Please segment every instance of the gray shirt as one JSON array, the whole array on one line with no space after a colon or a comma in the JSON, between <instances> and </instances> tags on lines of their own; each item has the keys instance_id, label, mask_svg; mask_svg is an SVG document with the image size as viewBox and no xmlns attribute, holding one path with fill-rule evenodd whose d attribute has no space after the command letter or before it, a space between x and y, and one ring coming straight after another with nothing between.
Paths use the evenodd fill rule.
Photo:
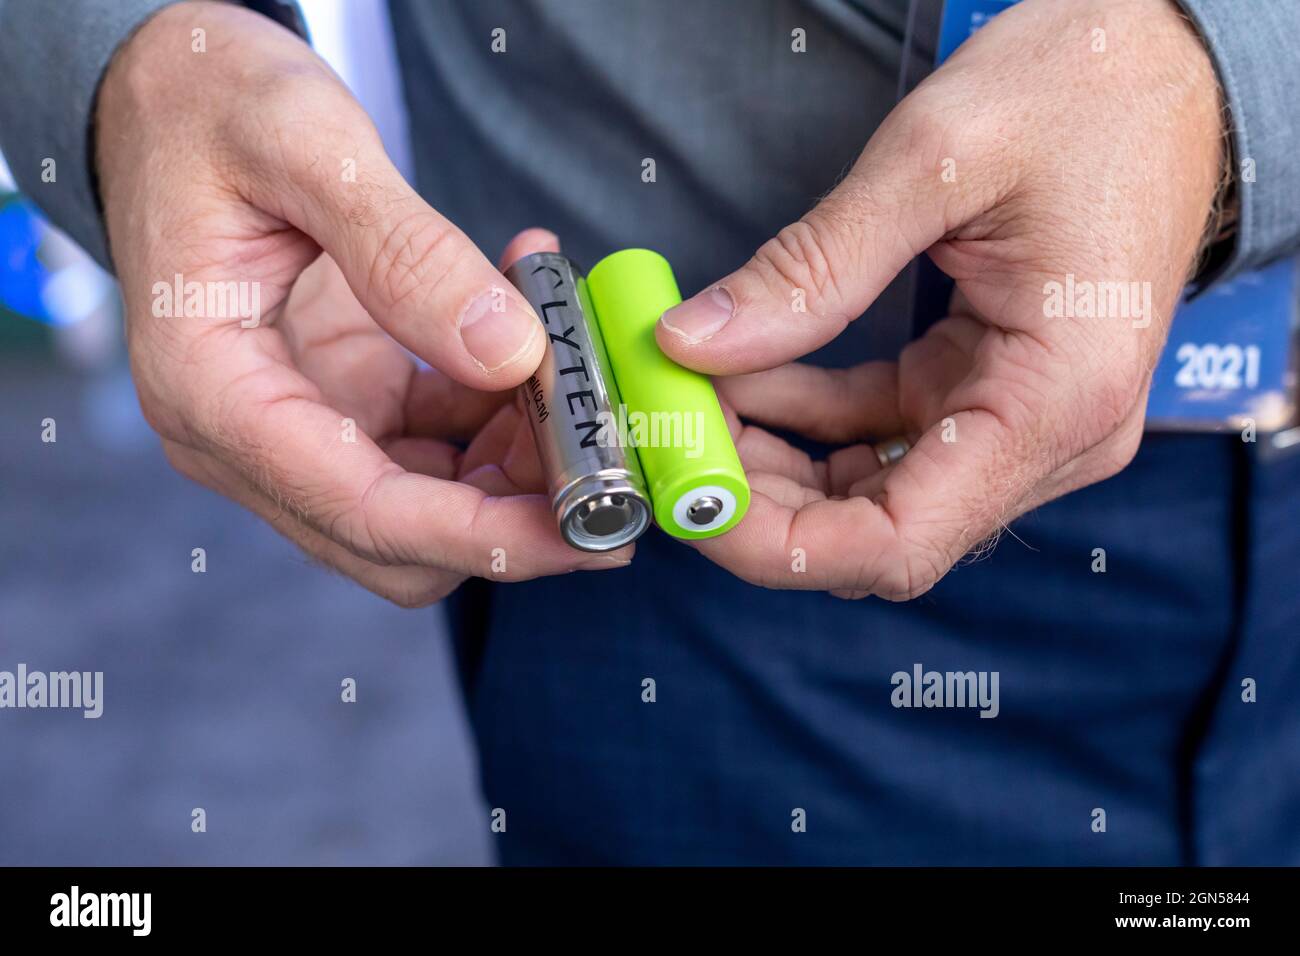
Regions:
<instances>
[{"instance_id":1,"label":"gray shirt","mask_svg":"<svg viewBox=\"0 0 1300 956\"><path fill-rule=\"evenodd\" d=\"M658 0L512 0L474 5L396 0L390 4L404 82L419 188L493 257L518 229L534 224L555 230L568 253L585 267L617 248L646 245L668 256L687 295L737 267L778 228L805 213L852 163L878 124L895 105L907 0L868 0L858 7L838 0L810 3L735 0L667 4ZM855 324L837 345L846 356L896 352L906 332L906 310L898 288L884 313L897 321ZM488 41L496 27L506 30L506 54L493 53ZM803 29L808 53L791 51L794 29ZM654 182L643 181L652 160Z\"/></svg>"},{"instance_id":2,"label":"gray shirt","mask_svg":"<svg viewBox=\"0 0 1300 956\"><path fill-rule=\"evenodd\" d=\"M516 229L539 224L559 232L569 253L586 265L622 245L652 246L669 256L687 293L734 268L779 227L800 215L835 183L894 104L908 0L484 0L389 0L408 104L419 189L494 257ZM0 142L20 187L104 265L109 262L91 174L90 124L96 87L116 46L167 0L59 0L0 0ZM1266 262L1300 246L1300 134L1291 116L1300 87L1300 61L1291 49L1300 34L1300 0L1180 0L1207 40L1228 98L1236 153L1253 161L1256 176L1240 183L1241 221L1229 273ZM897 345L897 327L859 322L857 350L886 351ZM293 4L250 0L248 4L301 29ZM48 156L58 161L58 182L41 182L41 162ZM791 52L791 30L806 30L807 54ZM506 53L491 51L492 30L505 29ZM642 182L646 160L654 160L655 182Z\"/></svg>"}]
</instances>

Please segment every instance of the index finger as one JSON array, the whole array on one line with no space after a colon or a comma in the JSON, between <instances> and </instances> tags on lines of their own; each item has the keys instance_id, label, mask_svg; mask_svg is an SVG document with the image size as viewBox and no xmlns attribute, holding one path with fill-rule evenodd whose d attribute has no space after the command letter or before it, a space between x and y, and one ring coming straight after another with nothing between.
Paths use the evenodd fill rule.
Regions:
<instances>
[{"instance_id":1,"label":"index finger","mask_svg":"<svg viewBox=\"0 0 1300 956\"><path fill-rule=\"evenodd\" d=\"M405 471L348 420L322 402L314 385L293 369L266 359L254 359L250 370L232 380L230 355L197 363L198 393L221 396L187 417L198 424L201 439L222 459L238 467L254 484L303 521L356 554L378 564L420 565L512 581L573 570L615 567L627 563L629 550L594 556L568 547L559 536L548 502L541 496L494 497L467 485ZM224 347L257 349L252 340L267 330L222 330L237 339ZM212 369L225 368L219 379Z\"/></svg>"},{"instance_id":2,"label":"index finger","mask_svg":"<svg viewBox=\"0 0 1300 956\"><path fill-rule=\"evenodd\" d=\"M988 410L972 409L950 415L952 425L935 425L888 473L875 496L811 501L796 509L763 492L767 477L760 473L749 476L754 493L745 519L728 534L694 543L705 556L748 581L767 587L825 590L863 590L891 600L907 600L927 591L954 563L1017 513L1018 504L1036 478L1015 463L1036 460L1028 449L1017 448L1005 423ZM957 441L944 441L949 431L959 437Z\"/></svg>"},{"instance_id":3,"label":"index finger","mask_svg":"<svg viewBox=\"0 0 1300 956\"><path fill-rule=\"evenodd\" d=\"M295 77L269 92L234 141L242 175L239 182L248 201L307 234L335 260L360 304L398 342L460 383L493 391L517 385L528 377L540 362L546 345L542 325L531 307L460 229L429 205L406 181L391 162L369 117L334 76ZM266 123L273 122L278 136L265 136ZM346 177L339 172L341 160L349 164Z\"/></svg>"}]
</instances>

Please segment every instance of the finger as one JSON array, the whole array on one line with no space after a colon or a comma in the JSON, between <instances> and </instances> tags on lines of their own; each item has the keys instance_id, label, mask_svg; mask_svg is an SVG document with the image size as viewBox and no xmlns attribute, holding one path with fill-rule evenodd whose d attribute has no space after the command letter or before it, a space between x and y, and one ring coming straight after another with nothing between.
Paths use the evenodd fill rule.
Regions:
<instances>
[{"instance_id":1,"label":"finger","mask_svg":"<svg viewBox=\"0 0 1300 956\"><path fill-rule=\"evenodd\" d=\"M164 452L177 471L255 513L279 533L292 541L314 560L349 577L370 591L404 607L421 607L441 600L464 580L463 576L424 567L381 566L365 560L299 521L245 481L235 471L209 455L163 439Z\"/></svg>"},{"instance_id":2,"label":"finger","mask_svg":"<svg viewBox=\"0 0 1300 956\"><path fill-rule=\"evenodd\" d=\"M719 377L715 383L719 392L743 417L767 426L793 431L822 442L841 443L873 436L883 437L902 433L905 429L899 410L897 364L888 362L870 362L844 369L826 369L802 363L791 363L766 371L742 375Z\"/></svg>"},{"instance_id":3,"label":"finger","mask_svg":"<svg viewBox=\"0 0 1300 956\"><path fill-rule=\"evenodd\" d=\"M460 466L460 474L468 475L488 466L500 469L518 493L550 494L528 421L516 405L503 407L480 432L468 448Z\"/></svg>"},{"instance_id":4,"label":"finger","mask_svg":"<svg viewBox=\"0 0 1300 956\"><path fill-rule=\"evenodd\" d=\"M336 80L307 79L295 87L292 100L276 107L297 117L288 135L269 137L258 128L238 138L249 173L246 185L252 203L277 215L314 239L338 264L361 305L395 339L435 367L464 384L483 389L500 389L519 384L538 366L545 347L541 324L530 306L459 229L433 209L409 186L388 158L368 116L345 90L313 89Z\"/></svg>"},{"instance_id":5,"label":"finger","mask_svg":"<svg viewBox=\"0 0 1300 956\"><path fill-rule=\"evenodd\" d=\"M518 260L532 254L542 252L560 253L560 242L558 236L548 230L537 228L531 228L522 231L512 238L505 248L499 261L500 269L503 273Z\"/></svg>"},{"instance_id":6,"label":"finger","mask_svg":"<svg viewBox=\"0 0 1300 956\"><path fill-rule=\"evenodd\" d=\"M401 411L416 367L409 354L375 323L354 296L338 266L327 254L323 254L294 281L286 305L275 321L275 328L283 335L291 356L288 362L318 386L326 404L354 420L358 429L374 437L402 432Z\"/></svg>"},{"instance_id":7,"label":"finger","mask_svg":"<svg viewBox=\"0 0 1300 956\"><path fill-rule=\"evenodd\" d=\"M975 374L979 344L989 332L989 326L969 317L955 316L942 319L929 328L923 336L905 345L899 360L900 376L909 382L925 382L925 388L912 388L900 394L900 410L905 421L924 426L932 423L946 414L950 398L964 383L977 379Z\"/></svg>"},{"instance_id":8,"label":"finger","mask_svg":"<svg viewBox=\"0 0 1300 956\"><path fill-rule=\"evenodd\" d=\"M1023 510L1029 511L1049 501L1113 475L1129 465L1136 455L1144 435L1148 396L1151 387L1149 381L1144 387L1141 395L1128 414L1110 434L1058 468L1038 484L1026 501Z\"/></svg>"},{"instance_id":9,"label":"finger","mask_svg":"<svg viewBox=\"0 0 1300 956\"><path fill-rule=\"evenodd\" d=\"M989 411L969 410L951 415L956 441L946 441L942 427L931 428L903 459L886 471L879 495L813 502L795 509L764 495L755 495L745 519L727 535L697 543L702 553L746 580L769 587L857 591L865 590L893 600L908 599L926 591L962 556L1019 512L1017 504L1042 476L1020 463L1045 461L1035 448L1025 446L1025 429L1013 429ZM796 547L805 556L801 566L790 561Z\"/></svg>"},{"instance_id":10,"label":"finger","mask_svg":"<svg viewBox=\"0 0 1300 956\"><path fill-rule=\"evenodd\" d=\"M501 407L475 436L467 449L460 463L460 475L469 474L486 465L500 466L504 461L515 439L520 417L511 405Z\"/></svg>"},{"instance_id":11,"label":"finger","mask_svg":"<svg viewBox=\"0 0 1300 956\"><path fill-rule=\"evenodd\" d=\"M353 419L359 429L376 438L397 434L445 440L463 440L472 436L500 406L514 399L511 391L485 391L465 386L436 369L419 369L360 306L334 261L324 253L295 283L285 315L277 326L289 343L294 366L318 386L327 404Z\"/></svg>"},{"instance_id":12,"label":"finger","mask_svg":"<svg viewBox=\"0 0 1300 956\"><path fill-rule=\"evenodd\" d=\"M490 495L499 496L510 496L524 493L522 489L515 485L497 464L485 464L464 475L462 481L479 489Z\"/></svg>"},{"instance_id":13,"label":"finger","mask_svg":"<svg viewBox=\"0 0 1300 956\"><path fill-rule=\"evenodd\" d=\"M754 485L749 511L739 525L726 535L696 542L695 547L706 557L750 583L763 587L817 590L888 588L893 572L888 554L895 536L888 517L878 505L863 498L798 502L787 489L778 489L775 498Z\"/></svg>"},{"instance_id":14,"label":"finger","mask_svg":"<svg viewBox=\"0 0 1300 956\"><path fill-rule=\"evenodd\" d=\"M819 471L815 463L808 454L766 431L751 426L742 429L736 439L736 449L747 472L758 471L781 475L797 483L812 488L823 489L824 471Z\"/></svg>"},{"instance_id":15,"label":"finger","mask_svg":"<svg viewBox=\"0 0 1300 956\"><path fill-rule=\"evenodd\" d=\"M1005 413L981 406L959 410L927 430L899 461L883 471L878 502L889 515L896 534L896 557L907 563L912 594L925 590L959 559L1024 511L1031 490L1059 464L1040 430L1031 421L1013 419Z\"/></svg>"},{"instance_id":16,"label":"finger","mask_svg":"<svg viewBox=\"0 0 1300 956\"><path fill-rule=\"evenodd\" d=\"M763 491L763 480L753 482L750 508L742 521L726 535L693 543L702 554L747 582L763 587L820 590L848 587L856 581L871 582L884 577L889 565L883 551L894 535L887 515L875 504L865 499L836 500L822 499L801 503L790 498L790 489L776 489L776 498Z\"/></svg>"},{"instance_id":17,"label":"finger","mask_svg":"<svg viewBox=\"0 0 1300 956\"><path fill-rule=\"evenodd\" d=\"M467 387L435 369L417 371L408 391L405 412L406 429L407 433L457 440L466 440L474 436L501 407L513 401L513 395L508 391L484 391ZM555 234L543 229L534 228L520 232L508 244L500 260L502 272L523 256L544 251L559 252L559 241Z\"/></svg>"},{"instance_id":18,"label":"finger","mask_svg":"<svg viewBox=\"0 0 1300 956\"><path fill-rule=\"evenodd\" d=\"M363 433L341 431L339 412L320 403L315 387L294 370L274 362L221 353L222 349L252 348L253 339L235 327L224 344L205 339L211 354L197 364L193 384L199 396L220 396L186 415L215 455L236 467L246 479L311 527L364 558L378 564L423 565L470 575L492 575L493 555L499 548L508 552L511 581L576 569L615 566L618 562L596 560L565 545L556 531L547 501L538 496L494 498L473 487L405 471ZM238 377L238 390L230 388L230 368L253 366Z\"/></svg>"},{"instance_id":19,"label":"finger","mask_svg":"<svg viewBox=\"0 0 1300 956\"><path fill-rule=\"evenodd\" d=\"M531 426L524 412L512 405L503 412L514 420L514 433L502 463L503 470L514 484L529 493L550 493L547 484Z\"/></svg>"},{"instance_id":20,"label":"finger","mask_svg":"<svg viewBox=\"0 0 1300 956\"><path fill-rule=\"evenodd\" d=\"M761 246L745 266L662 316L656 334L663 351L680 363L711 374L735 374L771 368L808 353L834 338L847 324L861 314L910 260L998 200L1009 187L1002 164L987 161L958 131L963 125L946 121L925 100L926 94L912 93L881 125L846 178L811 211ZM944 183L939 178L940 163L954 157L964 171L958 183Z\"/></svg>"},{"instance_id":21,"label":"finger","mask_svg":"<svg viewBox=\"0 0 1300 956\"><path fill-rule=\"evenodd\" d=\"M814 502L826 499L824 492L783 475L765 472L754 472L748 474L752 492L757 491L784 508L798 509Z\"/></svg>"},{"instance_id":22,"label":"finger","mask_svg":"<svg viewBox=\"0 0 1300 956\"><path fill-rule=\"evenodd\" d=\"M407 393L403 410L405 430L408 434L448 440L469 440L503 407L514 401L514 391L485 391L465 386L436 369L423 369L413 373Z\"/></svg>"},{"instance_id":23,"label":"finger","mask_svg":"<svg viewBox=\"0 0 1300 956\"><path fill-rule=\"evenodd\" d=\"M731 435L742 461L748 471L769 473L785 477L796 483L824 492L827 487L827 462L814 460L805 452L761 428L744 424L729 401L723 398L720 404Z\"/></svg>"},{"instance_id":24,"label":"finger","mask_svg":"<svg viewBox=\"0 0 1300 956\"><path fill-rule=\"evenodd\" d=\"M859 493L855 488L862 480L875 475L881 471L881 465L874 447L869 444L857 444L833 451L827 460L828 469L827 486L830 495L841 497Z\"/></svg>"},{"instance_id":25,"label":"finger","mask_svg":"<svg viewBox=\"0 0 1300 956\"><path fill-rule=\"evenodd\" d=\"M379 442L380 447L394 462L407 471L447 480L454 480L462 453L454 446L442 441L419 437L401 436Z\"/></svg>"}]
</instances>

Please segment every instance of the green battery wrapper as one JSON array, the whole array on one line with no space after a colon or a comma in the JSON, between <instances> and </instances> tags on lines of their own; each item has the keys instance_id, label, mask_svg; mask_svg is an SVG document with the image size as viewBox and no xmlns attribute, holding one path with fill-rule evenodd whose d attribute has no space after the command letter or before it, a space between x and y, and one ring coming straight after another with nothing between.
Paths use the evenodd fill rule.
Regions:
<instances>
[{"instance_id":1,"label":"green battery wrapper","mask_svg":"<svg viewBox=\"0 0 1300 956\"><path fill-rule=\"evenodd\" d=\"M662 353L655 339L655 328L662 313L683 301L668 261L653 251L630 248L605 257L590 270L585 282L620 396L626 408L628 436L637 443L637 453L649 492L656 522L668 533L682 539L700 539L724 534L742 519L749 505L750 489L711 381L706 376L678 365Z\"/></svg>"}]
</instances>

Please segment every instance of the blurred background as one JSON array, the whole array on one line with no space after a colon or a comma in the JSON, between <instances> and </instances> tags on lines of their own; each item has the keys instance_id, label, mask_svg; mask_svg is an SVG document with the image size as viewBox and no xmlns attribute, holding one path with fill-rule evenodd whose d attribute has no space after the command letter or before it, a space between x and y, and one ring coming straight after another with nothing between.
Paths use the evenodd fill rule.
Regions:
<instances>
[{"instance_id":1,"label":"blurred background","mask_svg":"<svg viewBox=\"0 0 1300 956\"><path fill-rule=\"evenodd\" d=\"M256 518L172 471L139 410L127 367L116 288L110 278L20 198L0 157L0 669L104 671L104 716L93 721L72 710L0 710L0 865L171 864L490 864L489 829L440 609L403 612L315 565ZM371 111L399 168L410 169L396 66L373 51L393 49L383 0L302 0L314 44ZM341 702L341 682L350 676L357 682L357 703ZM207 833L191 832L191 811L206 810ZM205 548L207 572L191 571L191 550ZM41 442L42 420L56 421L57 442Z\"/></svg>"}]
</instances>

